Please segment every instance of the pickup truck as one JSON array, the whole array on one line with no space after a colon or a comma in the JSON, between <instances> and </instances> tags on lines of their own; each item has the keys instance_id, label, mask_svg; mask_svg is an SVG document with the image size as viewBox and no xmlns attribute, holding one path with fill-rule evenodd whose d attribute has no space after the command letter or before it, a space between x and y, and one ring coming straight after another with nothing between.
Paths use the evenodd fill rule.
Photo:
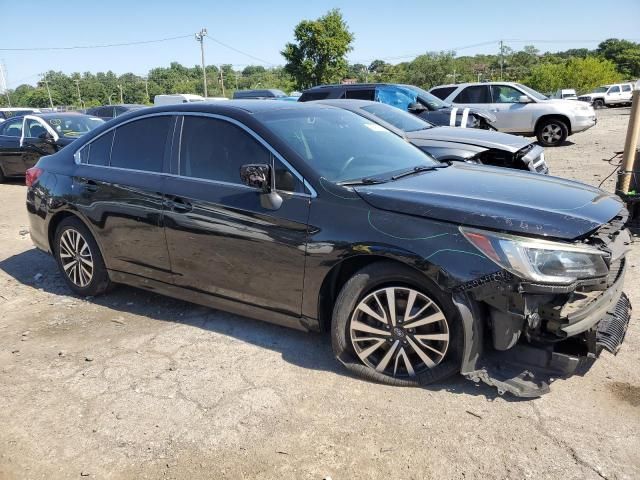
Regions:
<instances>
[{"instance_id":1,"label":"pickup truck","mask_svg":"<svg viewBox=\"0 0 640 480\"><path fill-rule=\"evenodd\" d=\"M633 85L630 83L604 85L596 88L593 92L582 95L578 97L578 100L590 103L595 108L602 108L606 106L617 106L631 105L632 99Z\"/></svg>"}]
</instances>

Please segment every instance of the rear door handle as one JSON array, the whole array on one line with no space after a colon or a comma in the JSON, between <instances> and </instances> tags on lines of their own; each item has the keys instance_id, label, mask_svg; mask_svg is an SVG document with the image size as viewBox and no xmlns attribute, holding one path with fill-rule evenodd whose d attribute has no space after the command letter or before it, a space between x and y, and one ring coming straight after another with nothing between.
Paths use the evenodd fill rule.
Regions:
<instances>
[{"instance_id":1,"label":"rear door handle","mask_svg":"<svg viewBox=\"0 0 640 480\"><path fill-rule=\"evenodd\" d=\"M96 192L99 188L97 183L92 180L86 179L87 178L83 178L79 179L79 181L83 186L84 190L91 192Z\"/></svg>"},{"instance_id":2,"label":"rear door handle","mask_svg":"<svg viewBox=\"0 0 640 480\"><path fill-rule=\"evenodd\" d=\"M178 213L186 213L192 211L192 204L186 201L179 197L173 197L169 202L170 208L174 211Z\"/></svg>"}]
</instances>

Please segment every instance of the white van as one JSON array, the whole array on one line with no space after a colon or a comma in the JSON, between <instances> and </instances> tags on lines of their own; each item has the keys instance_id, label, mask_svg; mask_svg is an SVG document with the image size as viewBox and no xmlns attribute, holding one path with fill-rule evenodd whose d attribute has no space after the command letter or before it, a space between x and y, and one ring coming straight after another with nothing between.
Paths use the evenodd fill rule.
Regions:
<instances>
[{"instance_id":1,"label":"white van","mask_svg":"<svg viewBox=\"0 0 640 480\"><path fill-rule=\"evenodd\" d=\"M158 106L161 105L167 105L184 103L199 102L205 101L205 98L199 95L191 94L163 94L161 95L156 95L154 98L154 105Z\"/></svg>"}]
</instances>

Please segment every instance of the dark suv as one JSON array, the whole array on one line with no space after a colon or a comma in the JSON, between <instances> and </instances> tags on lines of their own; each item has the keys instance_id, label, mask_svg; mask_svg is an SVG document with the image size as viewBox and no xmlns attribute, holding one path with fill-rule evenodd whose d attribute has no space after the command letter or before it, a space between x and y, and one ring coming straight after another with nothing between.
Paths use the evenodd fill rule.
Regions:
<instances>
[{"instance_id":1,"label":"dark suv","mask_svg":"<svg viewBox=\"0 0 640 480\"><path fill-rule=\"evenodd\" d=\"M111 283L123 283L299 329L331 332L333 348L339 361L362 376L391 384L408 385L435 382L457 372L518 395L535 396L546 392L550 380L578 371L603 349L618 351L630 317L630 304L622 291L630 236L623 227L627 213L619 199L600 190L568 180L512 170L459 163L441 164L394 133L354 112L315 103L236 101L171 105L138 111L104 124L56 154L41 159L28 175L27 207L34 244L54 255L68 287L82 297L106 292Z\"/></svg>"},{"instance_id":2,"label":"dark suv","mask_svg":"<svg viewBox=\"0 0 640 480\"><path fill-rule=\"evenodd\" d=\"M109 105L90 108L86 110L86 114L89 115L100 118L106 121L124 114L130 111L138 110L146 107L145 105L137 104L121 104L117 105Z\"/></svg>"},{"instance_id":3,"label":"dark suv","mask_svg":"<svg viewBox=\"0 0 640 480\"><path fill-rule=\"evenodd\" d=\"M298 101L303 102L315 100L338 99L351 99L375 101L391 105L414 114L436 125L469 128L493 129L492 124L495 120L495 116L483 110L471 108L458 108L444 102L430 93L416 86L399 84L335 84L317 86L304 91Z\"/></svg>"}]
</instances>

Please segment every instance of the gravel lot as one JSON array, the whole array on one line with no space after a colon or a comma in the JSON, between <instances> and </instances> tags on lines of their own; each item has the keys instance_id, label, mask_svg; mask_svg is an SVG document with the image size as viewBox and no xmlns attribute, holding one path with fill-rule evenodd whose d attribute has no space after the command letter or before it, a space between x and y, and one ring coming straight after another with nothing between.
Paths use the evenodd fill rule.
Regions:
<instances>
[{"instance_id":1,"label":"gravel lot","mask_svg":"<svg viewBox=\"0 0 640 480\"><path fill-rule=\"evenodd\" d=\"M29 238L22 181L0 185L0 461L0 478L169 478L186 479L209 478L347 479L360 478L497 478L640 479L640 328L635 317L623 348L616 358L605 353L587 375L555 382L549 395L533 401L497 396L495 390L458 378L429 389L395 388L369 383L348 376L332 357L329 338L294 331L124 287L98 299L71 297L51 258L35 250ZM566 146L546 151L552 173L597 185L612 169L603 159L623 148L629 108L598 111L599 123L594 129L570 137ZM625 288L635 306L640 304L640 247L634 246ZM613 177L604 187L613 190Z\"/></svg>"}]
</instances>

